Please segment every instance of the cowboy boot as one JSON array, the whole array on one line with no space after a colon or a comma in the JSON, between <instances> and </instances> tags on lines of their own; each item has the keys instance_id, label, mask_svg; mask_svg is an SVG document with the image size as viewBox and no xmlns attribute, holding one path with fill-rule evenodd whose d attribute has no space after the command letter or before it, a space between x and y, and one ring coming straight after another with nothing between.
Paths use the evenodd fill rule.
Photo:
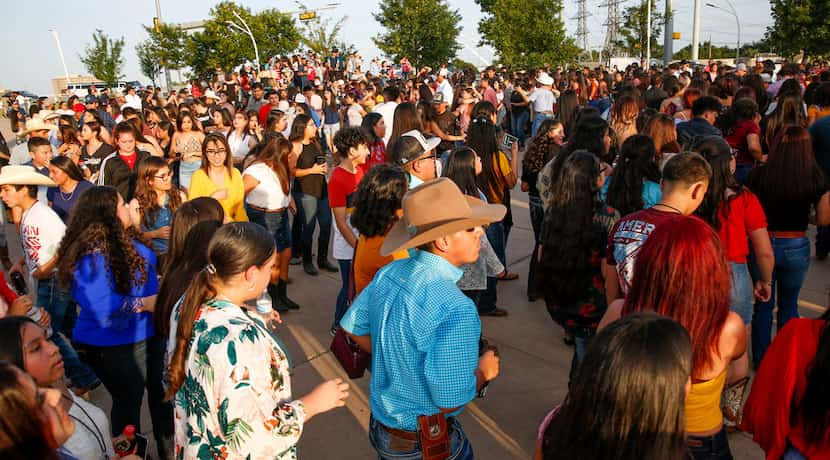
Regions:
<instances>
[{"instance_id":1,"label":"cowboy boot","mask_svg":"<svg viewBox=\"0 0 830 460\"><path fill-rule=\"evenodd\" d=\"M312 259L311 246L303 244L302 261L304 271L309 275L313 276L317 276L319 273L317 269L314 265Z\"/></svg>"},{"instance_id":2,"label":"cowboy boot","mask_svg":"<svg viewBox=\"0 0 830 460\"><path fill-rule=\"evenodd\" d=\"M279 286L272 283L268 283L267 290L268 294L271 298L272 302L272 309L278 312L286 312L289 310L289 306L280 298L279 291Z\"/></svg>"},{"instance_id":3,"label":"cowboy boot","mask_svg":"<svg viewBox=\"0 0 830 460\"><path fill-rule=\"evenodd\" d=\"M329 244L328 246L329 241L318 241L318 251L317 262L319 269L334 273L340 272L337 266L332 264L328 261L327 255Z\"/></svg>"},{"instance_id":4,"label":"cowboy boot","mask_svg":"<svg viewBox=\"0 0 830 460\"><path fill-rule=\"evenodd\" d=\"M287 297L287 281L280 279L277 285L277 295L283 305L284 305L289 309L295 310L301 308L298 304Z\"/></svg>"}]
</instances>

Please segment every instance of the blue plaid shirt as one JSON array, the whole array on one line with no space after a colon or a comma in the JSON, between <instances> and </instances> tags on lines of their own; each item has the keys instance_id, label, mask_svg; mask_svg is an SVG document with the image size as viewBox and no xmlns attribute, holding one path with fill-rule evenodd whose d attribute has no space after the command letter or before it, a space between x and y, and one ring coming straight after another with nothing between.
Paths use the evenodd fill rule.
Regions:
<instances>
[{"instance_id":1,"label":"blue plaid shirt","mask_svg":"<svg viewBox=\"0 0 830 460\"><path fill-rule=\"evenodd\" d=\"M425 251L418 251L414 257L392 262L380 270L372 281L355 300L339 324L353 335L370 335L372 340L372 369L370 387L370 406L374 418L388 427L411 431L417 430L417 416L437 414L441 408L460 408L450 415L457 415L476 395L476 379L474 374L478 363L478 343L481 327L475 304L455 286L464 272L442 258Z\"/></svg>"}]
</instances>

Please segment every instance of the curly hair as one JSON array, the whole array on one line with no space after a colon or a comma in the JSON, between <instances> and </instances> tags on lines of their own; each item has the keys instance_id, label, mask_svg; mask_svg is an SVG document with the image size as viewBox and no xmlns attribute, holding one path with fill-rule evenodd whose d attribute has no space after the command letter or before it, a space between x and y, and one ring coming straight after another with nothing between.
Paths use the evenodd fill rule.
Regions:
<instances>
[{"instance_id":1,"label":"curly hair","mask_svg":"<svg viewBox=\"0 0 830 460\"><path fill-rule=\"evenodd\" d=\"M151 227L155 224L156 212L160 207L158 203L158 193L165 193L156 191L151 184L158 172L167 167L170 175L167 161L160 157L151 156L140 162L137 168L137 175L136 188L134 196L138 202L141 213L141 219L143 224L147 227ZM175 211L181 204L181 197L176 188L172 187L170 191L166 192L168 197L168 207L171 213Z\"/></svg>"},{"instance_id":2,"label":"curly hair","mask_svg":"<svg viewBox=\"0 0 830 460\"><path fill-rule=\"evenodd\" d=\"M97 186L89 189L81 195L76 206L85 211L73 213L57 252L58 266L58 280L64 286L70 286L73 280L76 266L83 256L97 252L102 253L109 264L115 291L122 294L128 294L135 285L141 285L147 281L146 261L137 251L132 241L133 235L123 227L117 213L120 197L115 188L108 186Z\"/></svg>"},{"instance_id":3,"label":"curly hair","mask_svg":"<svg viewBox=\"0 0 830 460\"><path fill-rule=\"evenodd\" d=\"M540 124L537 134L531 141L526 150L522 164L523 170L538 172L553 158L558 151L558 146L548 135L551 130L559 126L563 126L563 123L554 119L547 119Z\"/></svg>"},{"instance_id":4,"label":"curly hair","mask_svg":"<svg viewBox=\"0 0 830 460\"><path fill-rule=\"evenodd\" d=\"M368 238L384 235L398 219L397 211L401 209L403 196L408 191L408 176L401 166L386 163L373 166L358 185L356 204L351 217L351 223L361 235Z\"/></svg>"}]
</instances>

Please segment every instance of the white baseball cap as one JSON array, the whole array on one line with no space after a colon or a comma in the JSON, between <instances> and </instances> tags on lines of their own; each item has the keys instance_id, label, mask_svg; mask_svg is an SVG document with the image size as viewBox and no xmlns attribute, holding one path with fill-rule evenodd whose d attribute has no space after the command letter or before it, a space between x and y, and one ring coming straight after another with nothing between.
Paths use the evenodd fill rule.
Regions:
<instances>
[{"instance_id":1,"label":"white baseball cap","mask_svg":"<svg viewBox=\"0 0 830 460\"><path fill-rule=\"evenodd\" d=\"M438 73L438 75L444 77L448 76L449 72L448 69L444 68L441 68Z\"/></svg>"},{"instance_id":2,"label":"white baseball cap","mask_svg":"<svg viewBox=\"0 0 830 460\"><path fill-rule=\"evenodd\" d=\"M297 103L307 103L307 99L306 98L303 94L299 93L297 94L296 95L294 101Z\"/></svg>"}]
</instances>

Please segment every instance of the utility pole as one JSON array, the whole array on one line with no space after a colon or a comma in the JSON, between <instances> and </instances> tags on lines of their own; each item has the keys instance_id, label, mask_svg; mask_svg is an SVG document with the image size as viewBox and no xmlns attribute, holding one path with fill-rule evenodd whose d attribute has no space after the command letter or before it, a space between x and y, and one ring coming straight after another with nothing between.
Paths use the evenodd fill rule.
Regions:
<instances>
[{"instance_id":1,"label":"utility pole","mask_svg":"<svg viewBox=\"0 0 830 460\"><path fill-rule=\"evenodd\" d=\"M665 16L664 39L664 54L663 59L665 67L670 63L673 57L673 36L674 32L673 27L673 0L666 0L665 5Z\"/></svg>"},{"instance_id":2,"label":"utility pole","mask_svg":"<svg viewBox=\"0 0 830 460\"><path fill-rule=\"evenodd\" d=\"M651 51L651 8L652 0L646 0L647 4L647 17L646 46L646 63L645 68L648 69L650 68Z\"/></svg>"},{"instance_id":3,"label":"utility pole","mask_svg":"<svg viewBox=\"0 0 830 460\"><path fill-rule=\"evenodd\" d=\"M691 60L696 64L699 58L699 54L700 26L701 0L695 0L694 4L693 23L693 30L691 46Z\"/></svg>"}]
</instances>

